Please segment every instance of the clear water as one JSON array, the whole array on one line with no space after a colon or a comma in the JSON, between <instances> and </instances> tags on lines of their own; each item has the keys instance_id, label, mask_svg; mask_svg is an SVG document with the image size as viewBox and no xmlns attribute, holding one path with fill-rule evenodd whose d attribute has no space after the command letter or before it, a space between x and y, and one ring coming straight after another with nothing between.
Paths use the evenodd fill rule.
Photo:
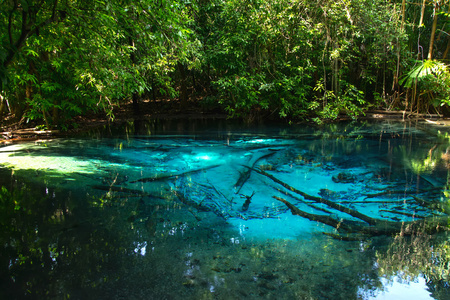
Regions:
<instances>
[{"instance_id":1,"label":"clear water","mask_svg":"<svg viewBox=\"0 0 450 300\"><path fill-rule=\"evenodd\" d=\"M163 122L128 123L116 128L109 128L81 137L37 141L0 147L0 216L1 234L0 299L183 299L401 299L449 299L449 270L450 246L444 221L450 211L448 191L449 141L443 128L399 122L351 123L312 127L303 125L284 127L269 126L249 127L232 125L225 122L172 120ZM347 207L372 219L388 221L399 230L376 234L360 234L363 230L374 226L346 212ZM425 231L410 225L421 221L435 222ZM322 218L336 223L328 225L317 220ZM328 203L341 204L341 210ZM299 211L306 215L292 214Z\"/></svg>"}]
</instances>

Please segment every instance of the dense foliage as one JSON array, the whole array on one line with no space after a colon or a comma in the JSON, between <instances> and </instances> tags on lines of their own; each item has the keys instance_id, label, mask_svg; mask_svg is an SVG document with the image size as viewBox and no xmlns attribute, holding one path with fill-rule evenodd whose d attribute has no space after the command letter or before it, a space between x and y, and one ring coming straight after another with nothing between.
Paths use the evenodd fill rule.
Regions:
<instances>
[{"instance_id":1,"label":"dense foliage","mask_svg":"<svg viewBox=\"0 0 450 300\"><path fill-rule=\"evenodd\" d=\"M103 111L113 118L112 109L115 105L132 101L138 113L140 99L176 99L188 106L189 100L224 109L232 116L253 119L257 117L312 118L319 122L343 114L356 117L370 108L401 109L413 113L442 113L450 102L449 73L446 63L450 48L449 1L437 0L390 1L380 0L321 1L305 0L157 0L92 0L2 0L0 4L0 75L2 86L0 97L0 115L10 112L23 121L37 120L46 126L66 128L74 116L94 111Z\"/></svg>"}]
</instances>

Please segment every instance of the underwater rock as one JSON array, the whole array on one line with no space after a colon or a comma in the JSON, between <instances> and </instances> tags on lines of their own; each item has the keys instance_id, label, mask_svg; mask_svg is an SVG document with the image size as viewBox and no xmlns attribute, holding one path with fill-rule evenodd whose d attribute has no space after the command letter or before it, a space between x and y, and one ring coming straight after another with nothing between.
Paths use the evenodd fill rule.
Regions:
<instances>
[{"instance_id":1,"label":"underwater rock","mask_svg":"<svg viewBox=\"0 0 450 300\"><path fill-rule=\"evenodd\" d=\"M333 182L338 183L353 183L356 181L356 177L353 175L349 173L347 173L341 172L343 173L339 173L337 176L333 176L332 178Z\"/></svg>"},{"instance_id":2,"label":"underwater rock","mask_svg":"<svg viewBox=\"0 0 450 300\"><path fill-rule=\"evenodd\" d=\"M331 200L335 200L340 198L340 193L327 189L320 189L320 190L318 194L322 197Z\"/></svg>"}]
</instances>

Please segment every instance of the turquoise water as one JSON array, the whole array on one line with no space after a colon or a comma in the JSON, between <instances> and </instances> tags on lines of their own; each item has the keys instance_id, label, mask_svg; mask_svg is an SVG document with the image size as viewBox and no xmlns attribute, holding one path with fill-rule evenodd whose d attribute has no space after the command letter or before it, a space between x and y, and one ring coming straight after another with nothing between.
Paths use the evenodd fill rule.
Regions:
<instances>
[{"instance_id":1,"label":"turquoise water","mask_svg":"<svg viewBox=\"0 0 450 300\"><path fill-rule=\"evenodd\" d=\"M449 142L444 128L400 122L350 123L321 126L266 126L252 127L209 121L187 121L174 120L126 124L77 137L7 145L0 148L1 216L1 298L62 299L291 299L449 299L449 243L446 229L450 210L448 190Z\"/></svg>"}]
</instances>

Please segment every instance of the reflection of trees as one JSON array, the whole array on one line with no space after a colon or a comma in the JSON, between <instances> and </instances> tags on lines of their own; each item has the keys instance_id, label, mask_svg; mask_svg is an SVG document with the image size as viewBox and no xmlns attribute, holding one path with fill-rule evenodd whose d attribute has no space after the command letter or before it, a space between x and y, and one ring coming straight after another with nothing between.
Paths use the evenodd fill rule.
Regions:
<instances>
[{"instance_id":1,"label":"reflection of trees","mask_svg":"<svg viewBox=\"0 0 450 300\"><path fill-rule=\"evenodd\" d=\"M386 250L377 252L377 260L380 274L389 278L396 276L407 280L423 274L433 297L437 299L448 299L449 295L450 257L450 245L446 233L431 235L427 234L423 229L417 228L411 235L405 236L401 232L393 237ZM406 168L412 171L417 180L423 186L427 185L436 188L433 192L427 195L415 196L416 201L422 204L424 208L432 210L436 214L449 214L450 210L449 201L449 163L450 159L448 143L445 138L440 142L427 143L423 141L421 145L422 151L412 151L412 145L397 147L393 153L396 158L403 162ZM441 226L445 228L449 225L442 222Z\"/></svg>"},{"instance_id":2,"label":"reflection of trees","mask_svg":"<svg viewBox=\"0 0 450 300\"><path fill-rule=\"evenodd\" d=\"M446 299L450 296L448 292L450 275L450 244L446 235L431 236L424 233L417 232L416 234L408 237L399 235L392 239L386 250L377 252L377 261L379 268L380 275L389 279L395 276L399 276L408 281L422 274L427 281L427 285L433 296L437 299Z\"/></svg>"},{"instance_id":3,"label":"reflection of trees","mask_svg":"<svg viewBox=\"0 0 450 300\"><path fill-rule=\"evenodd\" d=\"M28 186L21 184L1 191L1 230L0 240L3 246L0 252L1 297L15 299L28 297L42 299L66 298L77 299L95 299L132 296L141 299L185 296L191 300L216 295L226 300L230 290L239 295L271 299L318 298L334 297L338 299L354 298L359 286L366 285L369 289L379 284L373 267L371 250L360 251L358 242L347 243L342 248L342 242L330 239L288 243L284 241L253 243L230 243L230 237L238 236L220 230L220 224L214 228L192 226L180 223L180 219L190 217L191 223L195 223L196 219L188 213L188 207L169 201L172 221L163 214L170 208L162 205L157 212L157 206L139 197L124 197L117 192L110 193L104 206L98 206L100 194L95 195L93 206L78 195L46 187ZM198 213L202 218L213 219L214 214L210 212ZM156 225L147 222L155 219L165 221ZM180 210L180 215L174 219L175 210ZM145 246L148 254L142 255ZM214 295L210 291L211 287L215 289Z\"/></svg>"},{"instance_id":4,"label":"reflection of trees","mask_svg":"<svg viewBox=\"0 0 450 300\"><path fill-rule=\"evenodd\" d=\"M111 258L115 254L133 250L124 248L122 242L123 236L114 232L108 223L108 218L99 222L100 215L94 215L82 207L88 203L81 203L75 194L36 185L27 185L14 182L9 188L2 187L0 194L0 241L1 245L0 256L0 278L1 286L0 299L21 299L27 297L42 299L61 298L69 298L71 292L82 288L93 288L100 283L109 280L108 271L117 267L116 262ZM86 298L87 295L79 295L74 298Z\"/></svg>"}]
</instances>

